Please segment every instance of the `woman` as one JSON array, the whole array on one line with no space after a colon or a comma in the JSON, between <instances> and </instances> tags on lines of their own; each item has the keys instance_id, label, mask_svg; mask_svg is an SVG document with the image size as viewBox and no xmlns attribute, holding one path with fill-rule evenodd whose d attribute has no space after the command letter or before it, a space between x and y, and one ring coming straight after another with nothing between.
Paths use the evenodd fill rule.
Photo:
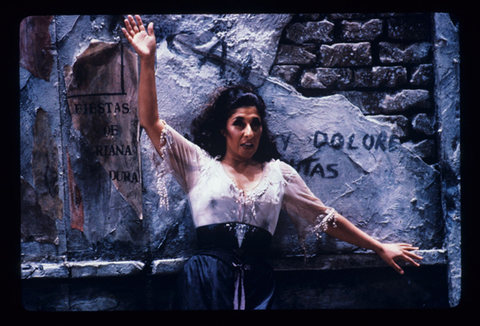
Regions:
<instances>
[{"instance_id":1,"label":"woman","mask_svg":"<svg viewBox=\"0 0 480 326\"><path fill-rule=\"evenodd\" d=\"M146 29L139 16L129 16L122 31L140 57L141 69L138 101L140 123L163 159L169 172L173 174L188 195L198 239L198 251L185 265L180 274L175 309L265 309L274 308L275 281L273 271L265 262L266 253L277 223L280 209L284 209L293 219L302 218L309 222L316 233L324 232L329 235L357 246L372 250L402 275L403 271L394 261L400 259L419 267L415 259L422 259L410 251L419 249L407 244L384 244L372 238L360 230L333 209L325 206L308 188L296 171L284 162L278 160L279 155L269 136L268 128L265 122L265 103L255 92L247 87L236 86L223 89L216 94L212 102L193 123L194 144L185 139L166 124L158 115L154 67L156 45L152 22Z\"/></svg>"}]
</instances>

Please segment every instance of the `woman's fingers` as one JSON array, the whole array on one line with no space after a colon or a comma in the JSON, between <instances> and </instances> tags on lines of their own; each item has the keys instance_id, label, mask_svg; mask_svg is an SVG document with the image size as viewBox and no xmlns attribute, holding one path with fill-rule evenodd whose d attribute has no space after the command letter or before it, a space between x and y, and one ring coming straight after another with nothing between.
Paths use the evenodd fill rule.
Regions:
<instances>
[{"instance_id":1,"label":"woman's fingers","mask_svg":"<svg viewBox=\"0 0 480 326\"><path fill-rule=\"evenodd\" d=\"M128 25L126 20L127 31L132 35L132 37L137 33L139 32L139 29L135 20L133 16L129 15L127 16L128 20Z\"/></svg>"},{"instance_id":2,"label":"woman's fingers","mask_svg":"<svg viewBox=\"0 0 480 326\"><path fill-rule=\"evenodd\" d=\"M135 19L132 15L128 15L126 19L124 20L125 26L122 30L125 36L128 41L133 47L138 55L142 58L148 57L151 59L150 55L154 55L156 47L154 31L153 22L148 23L148 33L140 16L135 14Z\"/></svg>"},{"instance_id":3,"label":"woman's fingers","mask_svg":"<svg viewBox=\"0 0 480 326\"><path fill-rule=\"evenodd\" d=\"M135 35L141 32L146 32L149 36L153 35L153 23L150 23L148 27L148 34L145 28L145 27L141 18L139 15L135 15L135 19L132 15L128 15L126 20L124 20L125 26L122 30L125 36L130 43L132 42Z\"/></svg>"},{"instance_id":4,"label":"woman's fingers","mask_svg":"<svg viewBox=\"0 0 480 326\"><path fill-rule=\"evenodd\" d=\"M135 19L133 16L129 15L128 14L128 18L124 20L126 28L126 31L131 35L129 36L133 37L138 33L143 31L147 32L140 16L139 15L135 15ZM150 22L148 26L148 35L152 35L153 33L153 22Z\"/></svg>"},{"instance_id":5,"label":"woman's fingers","mask_svg":"<svg viewBox=\"0 0 480 326\"><path fill-rule=\"evenodd\" d=\"M135 15L135 17L138 23L138 27L140 31L145 31L145 28L142 21L141 17L139 15Z\"/></svg>"},{"instance_id":6,"label":"woman's fingers","mask_svg":"<svg viewBox=\"0 0 480 326\"><path fill-rule=\"evenodd\" d=\"M399 246L402 250L403 251L403 255L399 257L401 259L415 266L420 266L420 264L413 259L421 260L423 257L417 255L409 251L420 249L417 247L413 247L412 245L408 244L401 243Z\"/></svg>"},{"instance_id":7,"label":"woman's fingers","mask_svg":"<svg viewBox=\"0 0 480 326\"><path fill-rule=\"evenodd\" d=\"M134 32L129 18L128 18L124 20L125 25L125 29L124 33L129 33L127 34L129 35L125 34L127 38L129 37L133 38L133 37L135 34L135 32Z\"/></svg>"},{"instance_id":8,"label":"woman's fingers","mask_svg":"<svg viewBox=\"0 0 480 326\"><path fill-rule=\"evenodd\" d=\"M384 254L382 258L392 267L400 274L404 274L403 269L395 262L402 260L411 265L416 266L420 266L420 264L414 260L420 260L424 258L412 252L412 251L420 249L418 247L414 247L410 244L402 243L397 243L395 244L388 244L384 245L385 250Z\"/></svg>"},{"instance_id":9,"label":"woman's fingers","mask_svg":"<svg viewBox=\"0 0 480 326\"><path fill-rule=\"evenodd\" d=\"M405 249L417 250L418 248L419 247L414 247L410 244L404 243L400 243L397 245Z\"/></svg>"},{"instance_id":10,"label":"woman's fingers","mask_svg":"<svg viewBox=\"0 0 480 326\"><path fill-rule=\"evenodd\" d=\"M125 28L122 28L122 31L124 35L131 44L131 36L130 36Z\"/></svg>"},{"instance_id":11,"label":"woman's fingers","mask_svg":"<svg viewBox=\"0 0 480 326\"><path fill-rule=\"evenodd\" d=\"M131 30L132 29L130 23L128 19L124 19L125 29L129 34Z\"/></svg>"},{"instance_id":12,"label":"woman's fingers","mask_svg":"<svg viewBox=\"0 0 480 326\"><path fill-rule=\"evenodd\" d=\"M402 268L397 264L396 263L396 262L392 260L391 264L389 265L400 274L404 274L404 272Z\"/></svg>"},{"instance_id":13,"label":"woman's fingers","mask_svg":"<svg viewBox=\"0 0 480 326\"><path fill-rule=\"evenodd\" d=\"M147 30L148 28L148 35L150 36L154 36L154 27L153 22L150 22L148 25Z\"/></svg>"},{"instance_id":14,"label":"woman's fingers","mask_svg":"<svg viewBox=\"0 0 480 326\"><path fill-rule=\"evenodd\" d=\"M409 251L419 250L418 249L420 248L416 247L411 246L413 245L407 244L402 244L404 243L400 244L399 245L404 252L404 253L406 256L421 260L423 257L417 255Z\"/></svg>"},{"instance_id":15,"label":"woman's fingers","mask_svg":"<svg viewBox=\"0 0 480 326\"><path fill-rule=\"evenodd\" d=\"M405 251L405 255L412 258L416 259L421 260L424 258L413 253L407 251L406 253Z\"/></svg>"},{"instance_id":16,"label":"woman's fingers","mask_svg":"<svg viewBox=\"0 0 480 326\"><path fill-rule=\"evenodd\" d=\"M407 255L406 253L405 255L401 258L405 261L418 267L419 266L421 265Z\"/></svg>"}]
</instances>

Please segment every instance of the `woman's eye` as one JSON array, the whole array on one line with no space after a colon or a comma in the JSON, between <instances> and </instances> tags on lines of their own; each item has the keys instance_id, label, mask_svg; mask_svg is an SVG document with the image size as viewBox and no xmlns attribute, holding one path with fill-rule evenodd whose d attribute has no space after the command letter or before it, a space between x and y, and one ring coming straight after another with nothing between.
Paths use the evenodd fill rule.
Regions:
<instances>
[{"instance_id":1,"label":"woman's eye","mask_svg":"<svg viewBox=\"0 0 480 326\"><path fill-rule=\"evenodd\" d=\"M255 129L256 130L260 128L261 126L261 121L257 120L253 120L255 121L252 121L251 125L252 129Z\"/></svg>"}]
</instances>

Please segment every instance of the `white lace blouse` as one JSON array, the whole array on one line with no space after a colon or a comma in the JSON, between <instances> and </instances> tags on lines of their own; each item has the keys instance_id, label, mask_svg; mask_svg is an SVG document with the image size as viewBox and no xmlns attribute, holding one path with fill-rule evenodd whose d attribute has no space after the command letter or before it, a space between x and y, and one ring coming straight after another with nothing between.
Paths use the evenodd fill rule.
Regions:
<instances>
[{"instance_id":1,"label":"white lace blouse","mask_svg":"<svg viewBox=\"0 0 480 326\"><path fill-rule=\"evenodd\" d=\"M190 142L166 124L160 140L166 140L165 145L160 149L166 170L173 175L188 196L195 227L218 223L239 222L256 226L267 230L273 235L278 221L280 210L284 209L295 223L299 217L307 221L311 230L318 234L326 230L330 221L335 226L336 217L333 209L324 205L310 190L295 169L280 160L272 160L263 164L263 175L261 181L254 189L247 191L242 191L227 174L218 158L214 158L194 143Z\"/></svg>"}]
</instances>

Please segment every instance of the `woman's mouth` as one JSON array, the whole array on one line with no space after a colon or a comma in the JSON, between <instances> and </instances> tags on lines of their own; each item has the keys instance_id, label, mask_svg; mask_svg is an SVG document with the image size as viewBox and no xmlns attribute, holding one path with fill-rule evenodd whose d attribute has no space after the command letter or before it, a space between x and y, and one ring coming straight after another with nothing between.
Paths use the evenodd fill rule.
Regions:
<instances>
[{"instance_id":1,"label":"woman's mouth","mask_svg":"<svg viewBox=\"0 0 480 326\"><path fill-rule=\"evenodd\" d=\"M252 149L254 146L254 144L252 143L245 142L247 143L242 143L240 146L247 149Z\"/></svg>"}]
</instances>

